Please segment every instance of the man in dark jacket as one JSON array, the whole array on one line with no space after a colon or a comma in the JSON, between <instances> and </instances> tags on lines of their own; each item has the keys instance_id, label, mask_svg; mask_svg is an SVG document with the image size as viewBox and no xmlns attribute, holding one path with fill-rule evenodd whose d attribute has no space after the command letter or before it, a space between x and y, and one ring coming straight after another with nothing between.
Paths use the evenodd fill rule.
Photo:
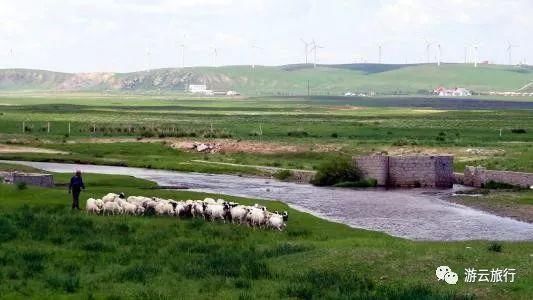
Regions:
<instances>
[{"instance_id":1,"label":"man in dark jacket","mask_svg":"<svg viewBox=\"0 0 533 300\"><path fill-rule=\"evenodd\" d=\"M79 196L81 192L81 190L86 188L85 187L81 175L81 171L78 170L72 178L71 178L69 186L69 193L72 193L73 199L72 205L72 209L80 209L79 206Z\"/></svg>"}]
</instances>

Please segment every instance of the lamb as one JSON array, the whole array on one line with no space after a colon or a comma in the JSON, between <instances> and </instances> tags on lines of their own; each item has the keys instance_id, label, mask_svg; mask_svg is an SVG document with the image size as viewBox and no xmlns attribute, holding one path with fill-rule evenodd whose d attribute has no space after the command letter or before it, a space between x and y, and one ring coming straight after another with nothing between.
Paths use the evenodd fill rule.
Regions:
<instances>
[{"instance_id":1,"label":"lamb","mask_svg":"<svg viewBox=\"0 0 533 300\"><path fill-rule=\"evenodd\" d=\"M231 218L232 223L238 222L236 223L242 224L246 219L247 214L250 212L250 208L248 208L242 205L238 205L234 207L233 206L230 210Z\"/></svg>"},{"instance_id":2,"label":"lamb","mask_svg":"<svg viewBox=\"0 0 533 300\"><path fill-rule=\"evenodd\" d=\"M104 214L107 213L108 215L111 214L113 215L122 213L122 209L118 203L114 202L105 202L103 206L103 210Z\"/></svg>"},{"instance_id":3,"label":"lamb","mask_svg":"<svg viewBox=\"0 0 533 300\"><path fill-rule=\"evenodd\" d=\"M87 213L91 213L98 214L100 211L100 207L98 207L98 205L95 199L91 198L89 198L86 202L86 209Z\"/></svg>"}]
</instances>

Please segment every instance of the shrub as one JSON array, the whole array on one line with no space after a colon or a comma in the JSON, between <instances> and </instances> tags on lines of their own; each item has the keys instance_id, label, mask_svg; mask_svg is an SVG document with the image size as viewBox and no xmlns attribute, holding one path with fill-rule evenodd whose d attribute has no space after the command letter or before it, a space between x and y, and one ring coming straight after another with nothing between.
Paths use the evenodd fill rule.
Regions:
<instances>
[{"instance_id":1,"label":"shrub","mask_svg":"<svg viewBox=\"0 0 533 300\"><path fill-rule=\"evenodd\" d=\"M20 182L16 183L16 186L18 190L26 190L27 188L27 184L24 182Z\"/></svg>"},{"instance_id":2,"label":"shrub","mask_svg":"<svg viewBox=\"0 0 533 300\"><path fill-rule=\"evenodd\" d=\"M490 244L487 249L490 251L495 252L502 252L503 245L499 243L495 242L494 242Z\"/></svg>"},{"instance_id":3,"label":"shrub","mask_svg":"<svg viewBox=\"0 0 533 300\"><path fill-rule=\"evenodd\" d=\"M318 186L331 186L341 182L356 182L360 180L361 176L359 170L354 166L349 161L340 159L333 159L323 163L318 167L317 172L311 183Z\"/></svg>"},{"instance_id":4,"label":"shrub","mask_svg":"<svg viewBox=\"0 0 533 300\"><path fill-rule=\"evenodd\" d=\"M338 133L334 132L336 133L332 133L331 136L333 138L338 138Z\"/></svg>"},{"instance_id":5,"label":"shrub","mask_svg":"<svg viewBox=\"0 0 533 300\"><path fill-rule=\"evenodd\" d=\"M305 131L299 130L295 131L290 131L288 132L288 136L293 137L306 137L310 135Z\"/></svg>"},{"instance_id":6,"label":"shrub","mask_svg":"<svg viewBox=\"0 0 533 300\"><path fill-rule=\"evenodd\" d=\"M525 134L527 131L525 129L519 128L517 129L511 129L511 132L517 134Z\"/></svg>"},{"instance_id":7,"label":"shrub","mask_svg":"<svg viewBox=\"0 0 533 300\"><path fill-rule=\"evenodd\" d=\"M289 170L279 170L273 175L274 177L275 178L279 180L286 180L292 176L292 172Z\"/></svg>"},{"instance_id":8,"label":"shrub","mask_svg":"<svg viewBox=\"0 0 533 300\"><path fill-rule=\"evenodd\" d=\"M484 188L489 189L515 189L520 187L515 186L510 184L497 182L491 181L489 181L483 185Z\"/></svg>"}]
</instances>

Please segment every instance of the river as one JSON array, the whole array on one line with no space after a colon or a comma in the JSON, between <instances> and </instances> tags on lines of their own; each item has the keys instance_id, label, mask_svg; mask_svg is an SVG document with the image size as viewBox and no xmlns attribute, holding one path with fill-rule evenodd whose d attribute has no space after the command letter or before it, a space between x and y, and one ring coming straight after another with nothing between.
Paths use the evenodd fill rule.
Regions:
<instances>
[{"instance_id":1,"label":"river","mask_svg":"<svg viewBox=\"0 0 533 300\"><path fill-rule=\"evenodd\" d=\"M192 173L136 168L107 166L13 161L0 161L1 162L22 164L50 172L72 172L79 169L86 173L128 175L153 181L164 186L185 186L194 191L214 193L271 200L280 200L299 210L307 212L322 218L346 224L352 227L384 232L394 236L415 240L435 240L440 241L463 240L496 240L515 241L524 240L533 241L533 224L498 216L443 200L443 197L449 196L453 190L411 189L351 189L320 187L304 184L290 183L267 179L243 177L229 175Z\"/></svg>"}]
</instances>

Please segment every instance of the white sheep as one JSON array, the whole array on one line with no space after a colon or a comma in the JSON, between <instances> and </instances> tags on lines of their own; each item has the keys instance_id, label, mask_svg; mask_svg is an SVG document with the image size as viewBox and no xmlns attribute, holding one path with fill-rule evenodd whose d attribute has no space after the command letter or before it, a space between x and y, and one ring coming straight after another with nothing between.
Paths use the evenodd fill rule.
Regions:
<instances>
[{"instance_id":1,"label":"white sheep","mask_svg":"<svg viewBox=\"0 0 533 300\"><path fill-rule=\"evenodd\" d=\"M103 210L104 214L107 213L108 215L111 214L113 215L122 213L122 209L118 203L114 202L105 202L103 206Z\"/></svg>"},{"instance_id":2,"label":"white sheep","mask_svg":"<svg viewBox=\"0 0 533 300\"><path fill-rule=\"evenodd\" d=\"M207 204L203 204L205 203L201 201L197 201L191 204L191 213L193 217L201 217L205 219L204 210L204 206Z\"/></svg>"},{"instance_id":3,"label":"white sheep","mask_svg":"<svg viewBox=\"0 0 533 300\"><path fill-rule=\"evenodd\" d=\"M224 205L216 204L207 204L205 211L206 217L210 220L222 219L225 223L225 212Z\"/></svg>"},{"instance_id":4,"label":"white sheep","mask_svg":"<svg viewBox=\"0 0 533 300\"><path fill-rule=\"evenodd\" d=\"M231 208L230 211L232 222L233 223L238 222L236 223L242 224L246 219L247 214L249 213L250 209L242 205L238 205L236 206Z\"/></svg>"},{"instance_id":5,"label":"white sheep","mask_svg":"<svg viewBox=\"0 0 533 300\"><path fill-rule=\"evenodd\" d=\"M117 200L119 197L119 195L114 193L108 193L108 194L103 197L102 196L102 201L105 203L110 202L114 202L116 198Z\"/></svg>"},{"instance_id":6,"label":"white sheep","mask_svg":"<svg viewBox=\"0 0 533 300\"><path fill-rule=\"evenodd\" d=\"M174 210L172 205L166 201L159 201L155 207L155 211L157 215L172 215L174 214Z\"/></svg>"},{"instance_id":7,"label":"white sheep","mask_svg":"<svg viewBox=\"0 0 533 300\"><path fill-rule=\"evenodd\" d=\"M255 206L250 209L250 211L247 215L247 219L250 225L253 226L257 226L261 227L261 226L265 225L267 219L266 216L265 211L266 213L266 208L263 207L259 208L259 206Z\"/></svg>"},{"instance_id":8,"label":"white sheep","mask_svg":"<svg viewBox=\"0 0 533 300\"><path fill-rule=\"evenodd\" d=\"M122 200L118 202L122 209L122 212L125 214L136 215L138 210L138 206L135 204L130 203Z\"/></svg>"},{"instance_id":9,"label":"white sheep","mask_svg":"<svg viewBox=\"0 0 533 300\"><path fill-rule=\"evenodd\" d=\"M100 208L99 208L95 199L91 198L89 198L86 202L86 209L87 213L92 213L97 214L100 212Z\"/></svg>"},{"instance_id":10,"label":"white sheep","mask_svg":"<svg viewBox=\"0 0 533 300\"><path fill-rule=\"evenodd\" d=\"M211 198L206 198L202 201L205 202L207 204L216 204L216 203L215 199Z\"/></svg>"},{"instance_id":11,"label":"white sheep","mask_svg":"<svg viewBox=\"0 0 533 300\"><path fill-rule=\"evenodd\" d=\"M286 225L284 221L284 215L279 214L277 211L272 214L269 217L267 221L267 227L279 230L280 231L282 231L285 227Z\"/></svg>"}]
</instances>

